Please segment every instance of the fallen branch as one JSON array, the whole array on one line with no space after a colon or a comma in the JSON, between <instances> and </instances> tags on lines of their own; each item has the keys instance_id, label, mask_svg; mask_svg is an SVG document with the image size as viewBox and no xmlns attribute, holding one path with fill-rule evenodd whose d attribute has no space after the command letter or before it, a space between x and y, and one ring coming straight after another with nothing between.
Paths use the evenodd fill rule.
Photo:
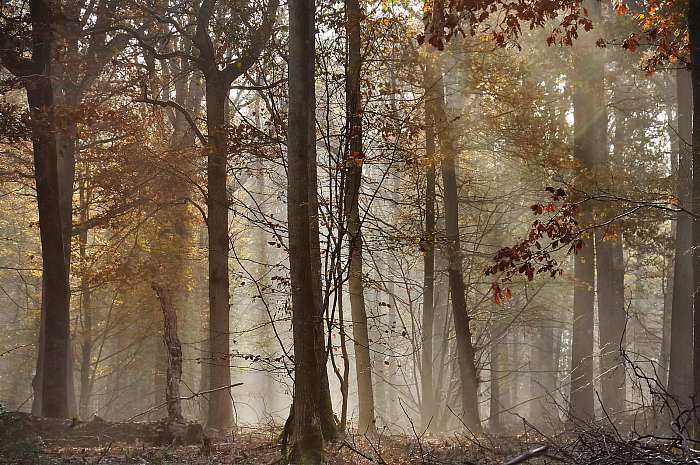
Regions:
<instances>
[{"instance_id":1,"label":"fallen branch","mask_svg":"<svg viewBox=\"0 0 700 465\"><path fill-rule=\"evenodd\" d=\"M519 464L528 460L545 455L546 455L549 446L542 446L537 448L520 455L504 463L503 465L514 465Z\"/></svg>"}]
</instances>

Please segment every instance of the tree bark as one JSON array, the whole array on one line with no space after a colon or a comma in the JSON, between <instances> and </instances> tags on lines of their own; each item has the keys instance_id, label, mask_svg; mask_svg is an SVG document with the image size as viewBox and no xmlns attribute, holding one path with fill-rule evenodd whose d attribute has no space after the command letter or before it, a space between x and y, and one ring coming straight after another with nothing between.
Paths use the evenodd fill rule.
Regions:
<instances>
[{"instance_id":1,"label":"tree bark","mask_svg":"<svg viewBox=\"0 0 700 465\"><path fill-rule=\"evenodd\" d=\"M32 125L32 141L34 152L35 175L42 253L44 286L41 300L45 302L44 341L40 344L43 356L41 371L52 375L41 377L41 407L43 415L51 417L67 417L69 413L68 393L69 319L69 306L68 271L66 266L60 205L56 139L53 127L55 120L53 94L51 79L51 61L54 38L52 27L54 21L51 3L45 0L33 0L29 2L32 27L32 57L26 82L26 87Z\"/></svg>"},{"instance_id":2,"label":"tree bark","mask_svg":"<svg viewBox=\"0 0 700 465\"><path fill-rule=\"evenodd\" d=\"M228 265L229 245L228 222L227 165L227 150L225 109L229 83L218 79L214 76L208 76L206 80L206 99L208 138L207 171L208 192L207 199L207 221L209 242L208 253L209 275L209 349L211 356L209 389L220 389L209 394L207 424L209 428L222 430L232 426L233 416L230 389L225 387L231 384L229 327L230 299Z\"/></svg>"},{"instance_id":3,"label":"tree bark","mask_svg":"<svg viewBox=\"0 0 700 465\"><path fill-rule=\"evenodd\" d=\"M494 434L505 432L504 415L503 413L506 409L507 405L505 398L504 380L506 372L507 347L504 343L505 333L507 329L505 318L501 315L495 315L496 320L491 327L490 338L490 387L489 416L488 423L489 431Z\"/></svg>"},{"instance_id":4,"label":"tree bark","mask_svg":"<svg viewBox=\"0 0 700 465\"><path fill-rule=\"evenodd\" d=\"M594 419L593 352L594 293L594 242L592 237L575 257L574 273L575 279L571 360L571 374L569 414L573 420L588 421ZM572 76L573 84L574 130L574 158L579 164L584 174L589 175L593 172L595 155L605 144L607 125L604 106L606 101L603 83L603 61L598 57L599 51L594 45L592 35L588 34L576 42L573 50L574 72ZM579 224L589 225L593 218L590 205L582 204ZM596 1L588 1L586 5L592 18L600 18L600 4Z\"/></svg>"},{"instance_id":5,"label":"tree bark","mask_svg":"<svg viewBox=\"0 0 700 465\"><path fill-rule=\"evenodd\" d=\"M349 276L348 280L352 319L355 364L358 390L358 430L360 434L375 434L374 403L370 352L363 279L363 241L359 208L359 197L361 189L363 160L364 160L362 133L362 108L360 82L361 70L361 8L358 0L346 0L346 28L348 53L346 75L346 113L348 132L348 147L346 151L345 168L346 172L345 201L349 247Z\"/></svg>"},{"instance_id":6,"label":"tree bark","mask_svg":"<svg viewBox=\"0 0 700 465\"><path fill-rule=\"evenodd\" d=\"M79 408L79 417L84 420L88 418L90 411L91 403L93 371L92 362L92 352L94 343L93 322L92 293L89 280L89 268L87 254L88 230L82 229L78 237L81 272L80 277L80 286L81 298L80 302L81 342ZM80 204L79 208L80 222L85 225L89 218L89 193L84 181L81 181L79 191Z\"/></svg>"},{"instance_id":7,"label":"tree bark","mask_svg":"<svg viewBox=\"0 0 700 465\"><path fill-rule=\"evenodd\" d=\"M423 243L423 255L424 269L423 292L422 333L421 371L421 422L423 430L428 429L435 413L435 402L433 378L433 346L435 267L435 210L436 188L435 149L435 127L426 101L425 110L426 165L425 224ZM428 79L424 79L426 83L426 94L429 84Z\"/></svg>"},{"instance_id":8,"label":"tree bark","mask_svg":"<svg viewBox=\"0 0 700 465\"><path fill-rule=\"evenodd\" d=\"M288 162L288 215L290 268L292 299L292 316L295 369L293 415L295 444L293 452L296 462L302 465L315 465L321 462L323 442L319 401L321 393L319 383L318 346L318 332L322 328L319 316L318 301L314 294L315 278L313 267L321 264L312 260L310 190L310 172L311 158L315 162L314 112L315 108L314 74L315 64L315 5L313 0L296 0L289 3L289 56L288 61L289 83Z\"/></svg>"},{"instance_id":9,"label":"tree bark","mask_svg":"<svg viewBox=\"0 0 700 465\"><path fill-rule=\"evenodd\" d=\"M181 422L183 419L179 388L180 381L182 377L182 350L177 331L177 314L170 294L161 284L153 283L152 287L158 298L163 316L164 325L163 336L163 341L167 351L167 365L165 397L169 422Z\"/></svg>"},{"instance_id":10,"label":"tree bark","mask_svg":"<svg viewBox=\"0 0 700 465\"><path fill-rule=\"evenodd\" d=\"M700 101L700 4L695 1L688 1L688 18L687 22L689 38L693 102L697 103L693 106L692 141L692 202L695 209L700 205L700 105L696 104ZM693 303L696 311L700 306L697 305L700 285L700 221L696 218L692 221L693 279ZM700 386L700 314L696 313L694 320L693 347L693 379L694 385L693 392L696 402ZM693 423L695 436L700 435L700 419L697 415L693 415L694 419Z\"/></svg>"},{"instance_id":11,"label":"tree bark","mask_svg":"<svg viewBox=\"0 0 700 465\"><path fill-rule=\"evenodd\" d=\"M474 432L481 432L481 426L478 407L478 380L475 363L475 354L471 339L470 318L467 311L459 230L459 202L457 188L456 165L458 153L455 138L446 113L443 82L440 71L431 72L432 91L428 99L439 136L439 143L441 151L441 169L444 193L445 224L447 241L446 248L448 259L448 274L450 291L452 302L452 313L456 336L458 366L459 366L462 411L464 424Z\"/></svg>"},{"instance_id":12,"label":"tree bark","mask_svg":"<svg viewBox=\"0 0 700 465\"><path fill-rule=\"evenodd\" d=\"M691 398L693 394L693 371L688 349L693 343L693 289L694 277L692 243L693 225L692 216L679 212L677 219L674 256L673 287L672 296L669 371L667 384L669 393L678 401L682 409L691 405ZM688 211L693 211L693 165L691 139L694 135L693 124L693 88L689 71L680 68L677 72L678 132L678 166L677 195L680 206Z\"/></svg>"},{"instance_id":13,"label":"tree bark","mask_svg":"<svg viewBox=\"0 0 700 465\"><path fill-rule=\"evenodd\" d=\"M536 334L531 348L530 357L531 370L530 389L533 401L530 405L530 420L539 430L546 431L555 425L556 415L551 408L553 404L552 397L556 390L556 371L555 334L554 321L548 318L542 321L539 327L535 328Z\"/></svg>"},{"instance_id":14,"label":"tree bark","mask_svg":"<svg viewBox=\"0 0 700 465\"><path fill-rule=\"evenodd\" d=\"M601 387L601 400L607 412L613 419L624 410L626 394L626 379L624 361L622 354L626 321L624 286L624 276L625 272L622 236L621 231L613 230L606 238L606 230L598 230L595 236L596 277L599 329ZM596 179L605 184L608 190L614 190L615 182L612 163L619 162L622 152L624 128L623 117L619 111L615 116L616 124L613 149L614 159L610 160L607 142L607 115L604 109L599 109L600 117L596 119L596 124L605 125L597 129L600 135L597 140L599 145L594 152L598 154ZM601 75L600 93L605 95Z\"/></svg>"}]
</instances>

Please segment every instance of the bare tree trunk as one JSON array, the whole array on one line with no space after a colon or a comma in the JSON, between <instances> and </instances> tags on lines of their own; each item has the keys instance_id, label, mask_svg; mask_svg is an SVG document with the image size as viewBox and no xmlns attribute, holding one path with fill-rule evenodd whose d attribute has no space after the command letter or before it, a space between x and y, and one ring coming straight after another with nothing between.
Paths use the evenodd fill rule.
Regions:
<instances>
[{"instance_id":1,"label":"bare tree trunk","mask_svg":"<svg viewBox=\"0 0 700 465\"><path fill-rule=\"evenodd\" d=\"M688 6L687 26L689 38L692 88L694 107L693 105L692 148L692 203L695 208L700 205L700 103L700 52L700 4L695 1L689 1ZM700 308L698 304L700 288L700 221L696 217L692 223L693 277L693 300L695 309ZM694 350L693 379L694 383L693 396L695 401L700 390L700 313L694 319L693 346ZM700 435L700 417L693 415L694 436Z\"/></svg>"},{"instance_id":2,"label":"bare tree trunk","mask_svg":"<svg viewBox=\"0 0 700 465\"><path fill-rule=\"evenodd\" d=\"M606 147L605 142L607 123L604 106L606 101L604 87L603 61L598 57L599 53L593 42L595 40L590 33L574 44L573 104L574 112L574 158L581 164L581 169L590 174L594 167L594 157L598 150ZM588 421L594 418L593 353L594 300L594 242L592 237L575 258L574 273L576 282L574 292L572 346L571 354L570 415L573 419ZM590 204L581 206L580 224L587 225L593 220ZM590 0L586 5L593 18L600 18L600 3Z\"/></svg>"},{"instance_id":3,"label":"bare tree trunk","mask_svg":"<svg viewBox=\"0 0 700 465\"><path fill-rule=\"evenodd\" d=\"M661 343L658 360L658 377L663 387L668 388L668 383L671 341L671 322L673 298L675 257L671 255L664 263L664 271L661 289L663 297L663 313ZM678 124L678 111L680 107L678 101L678 78L676 74L669 81L667 90L664 94L665 98L665 111L668 122L668 135L671 147L670 162L671 176L675 183L676 197L678 192L679 166L681 139ZM677 237L677 217L672 220L670 235L674 245Z\"/></svg>"},{"instance_id":4,"label":"bare tree trunk","mask_svg":"<svg viewBox=\"0 0 700 465\"><path fill-rule=\"evenodd\" d=\"M152 283L152 287L158 297L163 315L164 323L163 339L167 352L167 366L165 398L167 406L168 422L181 422L183 419L179 388L180 381L182 377L182 350L177 331L177 314L172 301L170 293L162 286L156 283Z\"/></svg>"},{"instance_id":5,"label":"bare tree trunk","mask_svg":"<svg viewBox=\"0 0 700 465\"><path fill-rule=\"evenodd\" d=\"M435 151L435 128L426 102L425 114L426 168L425 227L424 232L423 247L424 271L423 294L422 333L421 373L421 389L422 393L421 406L421 420L423 430L427 430L435 414L435 405L433 375L433 342L435 269L435 210L436 188ZM426 82L426 87L430 84Z\"/></svg>"},{"instance_id":6,"label":"bare tree trunk","mask_svg":"<svg viewBox=\"0 0 700 465\"><path fill-rule=\"evenodd\" d=\"M475 354L471 339L470 318L467 311L459 230L459 202L457 189L456 166L458 154L454 135L447 116L445 107L444 90L441 73L434 67L430 78L432 92L428 99L439 136L439 140L442 158L441 166L444 194L445 224L447 240L446 248L448 257L449 284L452 302L452 313L456 336L458 366L459 366L463 421L473 431L477 432L481 430L478 406L478 380L475 363Z\"/></svg>"},{"instance_id":7,"label":"bare tree trunk","mask_svg":"<svg viewBox=\"0 0 700 465\"><path fill-rule=\"evenodd\" d=\"M311 0L297 0L289 4L289 56L288 60L289 80L288 167L288 214L293 336L295 361L295 382L293 406L294 435L295 439L294 454L296 462L302 465L315 465L321 462L323 443L323 435L319 399L322 391L319 386L318 333L322 326L317 298L314 294L315 280L314 267L321 265L313 259L312 253L310 191L311 184L310 167L313 159L315 169L315 139L314 135L315 107L314 75L315 63L315 3Z\"/></svg>"},{"instance_id":8,"label":"bare tree trunk","mask_svg":"<svg viewBox=\"0 0 700 465\"><path fill-rule=\"evenodd\" d=\"M319 203L317 191L317 166L315 146L313 156L308 159L308 186L310 227L310 253L313 264L312 269L312 281L314 300L317 312L316 321L318 328L314 333L317 355L316 359L320 393L320 418L323 436L327 440L334 440L337 435L337 427L333 411L327 368L328 353L325 335L327 301L324 297L322 287L321 258L319 223ZM315 126L312 122L310 138L315 143Z\"/></svg>"},{"instance_id":9,"label":"bare tree trunk","mask_svg":"<svg viewBox=\"0 0 700 465\"><path fill-rule=\"evenodd\" d=\"M87 254L88 230L84 227L78 235L80 264L81 268L80 281L81 301L80 299L81 343L80 378L79 415L81 419L87 419L90 412L92 389L92 353L94 341L92 294L89 281L90 275ZM79 207L80 223L85 225L89 219L89 204L90 196L84 181L81 181L79 192L80 203Z\"/></svg>"},{"instance_id":10,"label":"bare tree trunk","mask_svg":"<svg viewBox=\"0 0 700 465\"><path fill-rule=\"evenodd\" d=\"M208 76L206 80L206 97L208 140L207 173L208 191L207 199L209 248L208 249L209 275L209 350L211 355L209 389L219 389L209 394L207 427L222 430L230 427L233 421L233 415L230 389L225 387L231 384L229 329L230 299L228 265L229 243L228 225L227 162L227 148L225 122L225 109L229 83L219 80L214 76Z\"/></svg>"},{"instance_id":11,"label":"bare tree trunk","mask_svg":"<svg viewBox=\"0 0 700 465\"><path fill-rule=\"evenodd\" d=\"M531 369L530 388L533 400L530 406L530 422L543 431L550 429L555 423L556 415L550 408L553 403L551 397L556 390L556 363L554 322L546 318L536 330L535 338L531 346L530 365Z\"/></svg>"},{"instance_id":12,"label":"bare tree trunk","mask_svg":"<svg viewBox=\"0 0 700 465\"><path fill-rule=\"evenodd\" d=\"M55 121L50 65L54 40L52 31L53 15L50 2L43 0L32 0L29 5L32 24L32 47L31 76L27 81L26 88L32 123L32 140L34 151L35 174L42 253L44 283L41 302L45 302L44 342L40 345L43 354L41 384L41 409L43 415L51 417L65 417L69 416L68 387L68 363L70 338L68 272L65 258L63 225L61 215L59 183L57 165L57 147L55 134L51 126Z\"/></svg>"},{"instance_id":13,"label":"bare tree trunk","mask_svg":"<svg viewBox=\"0 0 700 465\"><path fill-rule=\"evenodd\" d=\"M505 318L501 315L496 315L496 321L492 326L490 336L490 405L488 426L491 433L501 433L505 431L505 427L503 419L506 403L505 400L504 378L506 371L507 348L504 344L503 340L505 336L506 326Z\"/></svg>"},{"instance_id":14,"label":"bare tree trunk","mask_svg":"<svg viewBox=\"0 0 700 465\"><path fill-rule=\"evenodd\" d=\"M672 297L670 351L668 383L668 390L678 401L682 409L691 405L691 398L693 394L693 376L688 349L693 343L693 288L694 276L692 242L693 221L689 214L680 213L677 218L674 258L674 273ZM692 124L693 112L693 92L690 71L681 69L677 71L678 131L679 140L677 194L680 206L689 211L693 211L693 165L691 139L694 135Z\"/></svg>"},{"instance_id":15,"label":"bare tree trunk","mask_svg":"<svg viewBox=\"0 0 700 465\"><path fill-rule=\"evenodd\" d=\"M363 160L364 160L362 133L362 109L360 84L361 64L361 32L360 23L362 11L358 0L346 0L346 27L348 50L348 59L346 75L346 113L348 129L348 145L345 164L346 174L345 205L349 244L349 290L352 318L355 364L358 388L358 431L362 434L375 434L374 402L373 393L371 363L363 280L363 241L360 221L359 198L361 188Z\"/></svg>"}]
</instances>

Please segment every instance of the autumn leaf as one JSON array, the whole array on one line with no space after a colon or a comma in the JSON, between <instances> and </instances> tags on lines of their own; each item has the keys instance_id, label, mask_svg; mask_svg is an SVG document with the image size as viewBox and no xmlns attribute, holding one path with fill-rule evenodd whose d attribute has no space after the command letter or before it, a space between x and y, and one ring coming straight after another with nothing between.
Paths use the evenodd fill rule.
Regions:
<instances>
[{"instance_id":1,"label":"autumn leaf","mask_svg":"<svg viewBox=\"0 0 700 465\"><path fill-rule=\"evenodd\" d=\"M615 7L615 10L617 14L621 16L625 15L628 11L628 7L623 3L622 2L618 2Z\"/></svg>"}]
</instances>

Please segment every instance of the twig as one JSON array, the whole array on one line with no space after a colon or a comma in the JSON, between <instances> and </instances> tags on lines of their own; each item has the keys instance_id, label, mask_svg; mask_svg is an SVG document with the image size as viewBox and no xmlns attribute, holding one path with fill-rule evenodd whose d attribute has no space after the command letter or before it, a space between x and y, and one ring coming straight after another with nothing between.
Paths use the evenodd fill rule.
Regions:
<instances>
[{"instance_id":1,"label":"twig","mask_svg":"<svg viewBox=\"0 0 700 465\"><path fill-rule=\"evenodd\" d=\"M110 450L114 442L114 440L113 439L103 451L98 458L94 465L98 465Z\"/></svg>"},{"instance_id":2,"label":"twig","mask_svg":"<svg viewBox=\"0 0 700 465\"><path fill-rule=\"evenodd\" d=\"M338 447L338 451L345 447L349 449L367 460L373 463L380 463L373 459L372 457L357 449L345 441Z\"/></svg>"},{"instance_id":3,"label":"twig","mask_svg":"<svg viewBox=\"0 0 700 465\"><path fill-rule=\"evenodd\" d=\"M545 445L534 449L520 455L504 463L503 465L515 465L540 456L545 455L549 447Z\"/></svg>"}]
</instances>

